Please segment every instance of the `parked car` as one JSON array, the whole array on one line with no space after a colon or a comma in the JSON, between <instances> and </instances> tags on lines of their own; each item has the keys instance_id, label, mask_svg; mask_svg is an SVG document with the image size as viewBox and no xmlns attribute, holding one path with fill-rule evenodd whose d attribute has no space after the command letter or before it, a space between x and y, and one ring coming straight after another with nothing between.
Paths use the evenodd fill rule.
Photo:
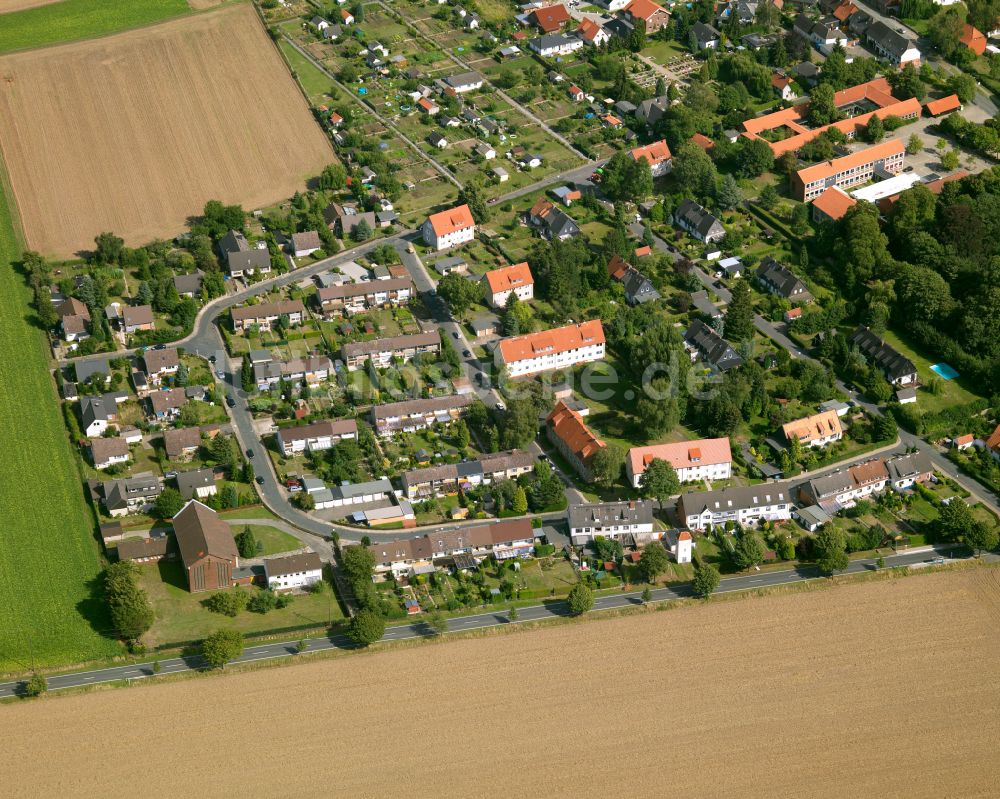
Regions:
<instances>
[{"instance_id":1,"label":"parked car","mask_svg":"<svg viewBox=\"0 0 1000 799\"><path fill-rule=\"evenodd\" d=\"M231 408L235 407L236 403L235 399L231 396L227 396L226 401L228 407Z\"/></svg>"},{"instance_id":2,"label":"parked car","mask_svg":"<svg viewBox=\"0 0 1000 799\"><path fill-rule=\"evenodd\" d=\"M260 485L263 485L265 481L264 482L264 477L260 475L259 475L255 478L255 482Z\"/></svg>"},{"instance_id":3,"label":"parked car","mask_svg":"<svg viewBox=\"0 0 1000 799\"><path fill-rule=\"evenodd\" d=\"M253 459L255 455L253 449L247 449L246 452L246 457L249 459Z\"/></svg>"}]
</instances>

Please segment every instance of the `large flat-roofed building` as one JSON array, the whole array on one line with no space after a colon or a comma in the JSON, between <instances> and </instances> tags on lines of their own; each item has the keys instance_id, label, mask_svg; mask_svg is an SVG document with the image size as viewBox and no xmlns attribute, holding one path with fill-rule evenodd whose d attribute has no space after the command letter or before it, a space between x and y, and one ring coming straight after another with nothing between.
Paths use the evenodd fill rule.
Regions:
<instances>
[{"instance_id":1,"label":"large flat-roofed building","mask_svg":"<svg viewBox=\"0 0 1000 799\"><path fill-rule=\"evenodd\" d=\"M417 334L405 335L359 342L344 343L340 351L348 370L353 371L361 367L370 359L376 367L387 367L395 357L405 361L412 360L416 355L441 352L440 335L436 330Z\"/></svg>"},{"instance_id":2,"label":"large flat-roofed building","mask_svg":"<svg viewBox=\"0 0 1000 799\"><path fill-rule=\"evenodd\" d=\"M877 172L895 174L903 169L905 153L905 146L902 140L894 139L880 143L843 157L824 162L798 170L792 177L792 191L797 200L808 202L816 199L832 186L847 188L871 181Z\"/></svg>"},{"instance_id":3,"label":"large flat-roofed building","mask_svg":"<svg viewBox=\"0 0 1000 799\"><path fill-rule=\"evenodd\" d=\"M793 506L789 484L776 482L747 486L738 486L717 490L680 495L677 505L677 514L680 520L688 529L702 530L731 521L743 525L754 525L762 520L777 521L790 519Z\"/></svg>"},{"instance_id":4,"label":"large flat-roofed building","mask_svg":"<svg viewBox=\"0 0 1000 799\"><path fill-rule=\"evenodd\" d=\"M495 361L498 367L506 368L510 377L517 377L534 374L550 370L569 368L577 364L604 359L605 353L605 336L600 319L579 323L545 331L502 339L495 350Z\"/></svg>"},{"instance_id":5,"label":"large flat-roofed building","mask_svg":"<svg viewBox=\"0 0 1000 799\"><path fill-rule=\"evenodd\" d=\"M729 479L732 475L732 458L729 438L714 438L632 448L628 450L626 462L626 474L631 485L639 489L642 476L645 471L654 460L661 460L671 464L680 482Z\"/></svg>"},{"instance_id":6,"label":"large flat-roofed building","mask_svg":"<svg viewBox=\"0 0 1000 799\"><path fill-rule=\"evenodd\" d=\"M891 87L885 78L878 78L872 81L835 92L834 105L843 113L844 118L825 126L810 127L808 123L808 103L804 103L769 114L745 120L742 124L742 135L751 139L761 138L767 142L775 157L798 150L830 128L837 128L849 139L854 138L858 132L865 128L873 115L883 120L891 116L906 120L912 120L920 117L922 110L920 101L915 98L899 100L893 96ZM783 130L789 135L779 136Z\"/></svg>"}]
</instances>

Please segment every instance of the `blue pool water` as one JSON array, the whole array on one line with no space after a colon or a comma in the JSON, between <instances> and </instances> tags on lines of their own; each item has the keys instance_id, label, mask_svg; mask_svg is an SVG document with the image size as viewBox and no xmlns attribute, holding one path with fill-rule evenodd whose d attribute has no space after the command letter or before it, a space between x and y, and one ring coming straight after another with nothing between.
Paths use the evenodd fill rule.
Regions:
<instances>
[{"instance_id":1,"label":"blue pool water","mask_svg":"<svg viewBox=\"0 0 1000 799\"><path fill-rule=\"evenodd\" d=\"M941 362L933 365L929 368L945 380L951 380L956 378L960 375L955 369L946 363Z\"/></svg>"}]
</instances>

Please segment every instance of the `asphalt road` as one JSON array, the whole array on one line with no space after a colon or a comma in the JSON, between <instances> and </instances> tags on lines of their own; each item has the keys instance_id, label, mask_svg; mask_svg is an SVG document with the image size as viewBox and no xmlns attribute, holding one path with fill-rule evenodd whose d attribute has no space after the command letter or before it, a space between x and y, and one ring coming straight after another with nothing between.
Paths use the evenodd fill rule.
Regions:
<instances>
[{"instance_id":1,"label":"asphalt road","mask_svg":"<svg viewBox=\"0 0 1000 799\"><path fill-rule=\"evenodd\" d=\"M566 603L560 600L519 609L517 621L511 622L505 609L449 619L447 632L452 633L527 622L536 622L570 615ZM127 680L137 680L156 676L151 662L52 676L48 678L49 691ZM821 579L825 579L815 567L799 567L794 569L770 572L756 572L722 580L717 593L738 592ZM232 663L249 663L297 656L296 642L273 642L249 647ZM886 566L906 566L928 562L937 557L945 557L947 549L923 548L885 557ZM641 604L641 591L602 595L595 600L594 611L612 610ZM425 622L417 622L388 628L382 641L394 641L427 637L435 635ZM199 655L159 660L161 675L200 670L207 665ZM306 652L356 648L344 634L306 639ZM690 586L685 584L652 591L653 600L669 602L692 597ZM23 692L24 681L0 682L0 698L17 696ZM874 559L853 560L844 573L854 574L875 570Z\"/></svg>"}]
</instances>

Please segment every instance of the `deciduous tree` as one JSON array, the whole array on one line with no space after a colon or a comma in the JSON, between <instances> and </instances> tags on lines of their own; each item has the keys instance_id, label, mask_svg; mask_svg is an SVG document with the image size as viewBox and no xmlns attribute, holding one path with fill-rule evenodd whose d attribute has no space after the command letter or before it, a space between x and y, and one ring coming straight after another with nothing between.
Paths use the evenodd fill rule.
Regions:
<instances>
[{"instance_id":1,"label":"deciduous tree","mask_svg":"<svg viewBox=\"0 0 1000 799\"><path fill-rule=\"evenodd\" d=\"M237 630L229 629L220 629L209 636L202 642L202 655L211 668L224 668L228 662L237 658L242 654L244 646L242 633Z\"/></svg>"}]
</instances>

